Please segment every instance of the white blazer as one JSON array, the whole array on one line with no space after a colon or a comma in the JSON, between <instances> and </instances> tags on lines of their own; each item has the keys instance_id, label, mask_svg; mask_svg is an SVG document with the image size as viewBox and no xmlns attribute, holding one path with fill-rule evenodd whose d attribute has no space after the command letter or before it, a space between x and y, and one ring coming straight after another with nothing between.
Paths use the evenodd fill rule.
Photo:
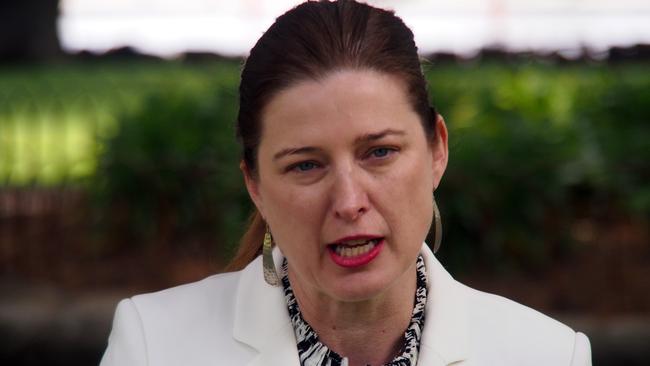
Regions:
<instances>
[{"instance_id":1,"label":"white blazer","mask_svg":"<svg viewBox=\"0 0 650 366\"><path fill-rule=\"evenodd\" d=\"M192 366L223 365L272 366L299 366L296 342L288 314L282 288L269 286L263 280L261 256L241 271L211 276L201 281L150 294L140 295L122 301L118 304L111 334L100 366ZM429 287L425 326L422 334L418 366L464 365L529 366L591 365L590 344L586 336L536 311L502 297L474 290L454 280L438 261L427 246L423 245L421 252L425 260ZM276 264L282 263L282 253L278 250L274 250Z\"/></svg>"}]
</instances>

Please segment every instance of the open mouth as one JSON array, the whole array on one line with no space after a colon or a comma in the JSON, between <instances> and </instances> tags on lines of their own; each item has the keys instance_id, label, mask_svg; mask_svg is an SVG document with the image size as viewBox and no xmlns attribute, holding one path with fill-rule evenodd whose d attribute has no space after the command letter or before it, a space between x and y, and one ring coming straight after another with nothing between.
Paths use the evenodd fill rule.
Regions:
<instances>
[{"instance_id":1,"label":"open mouth","mask_svg":"<svg viewBox=\"0 0 650 366\"><path fill-rule=\"evenodd\" d=\"M364 255L371 251L383 238L376 238L374 239L368 239L352 240L340 243L332 244L329 247L339 256L345 258L349 258Z\"/></svg>"},{"instance_id":2,"label":"open mouth","mask_svg":"<svg viewBox=\"0 0 650 366\"><path fill-rule=\"evenodd\" d=\"M344 241L328 245L329 252L332 259L336 264L346 267L355 267L367 264L377 256L383 246L384 241L384 237L378 237L376 238L369 238L349 240Z\"/></svg>"}]
</instances>

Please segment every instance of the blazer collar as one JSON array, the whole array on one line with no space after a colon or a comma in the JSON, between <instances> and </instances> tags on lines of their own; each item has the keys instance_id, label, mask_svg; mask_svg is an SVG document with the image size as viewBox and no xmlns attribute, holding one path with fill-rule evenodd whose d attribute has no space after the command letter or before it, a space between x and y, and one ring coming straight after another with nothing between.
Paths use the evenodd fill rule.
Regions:
<instances>
[{"instance_id":1,"label":"blazer collar","mask_svg":"<svg viewBox=\"0 0 650 366\"><path fill-rule=\"evenodd\" d=\"M237 292L233 334L234 338L254 348L259 353L248 366L275 365L299 365L299 361L293 328L289 318L282 287L273 287L264 282L260 256L242 271ZM455 281L443 267L425 243L421 250L426 266L428 282L428 296L426 308L426 319L421 341L418 364L423 365L440 366L464 360L468 355L468 329L467 306L462 285ZM276 246L273 253L278 273L281 273L282 254Z\"/></svg>"},{"instance_id":2,"label":"blazer collar","mask_svg":"<svg viewBox=\"0 0 650 366\"><path fill-rule=\"evenodd\" d=\"M454 280L437 259L426 244L422 245L421 253L425 261L427 273L428 289L425 326L422 334L418 364L423 365L446 365L467 359L469 352L467 301L463 285Z\"/></svg>"},{"instance_id":3,"label":"blazer collar","mask_svg":"<svg viewBox=\"0 0 650 366\"><path fill-rule=\"evenodd\" d=\"M242 271L237 291L233 335L235 339L252 347L259 353L248 365L250 366L275 365L281 366L292 365L300 365L299 361L294 331L289 317L283 290L281 286L276 287L268 285L263 279L262 259L260 255ZM281 264L283 260L283 256L277 247L273 250L274 260L278 273L281 273Z\"/></svg>"}]
</instances>

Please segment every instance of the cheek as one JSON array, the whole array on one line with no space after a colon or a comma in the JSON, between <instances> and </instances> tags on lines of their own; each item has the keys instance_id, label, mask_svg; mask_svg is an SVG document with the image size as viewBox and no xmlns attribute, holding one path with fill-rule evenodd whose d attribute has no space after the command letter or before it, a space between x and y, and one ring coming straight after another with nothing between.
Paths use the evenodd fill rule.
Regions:
<instances>
[{"instance_id":1,"label":"cheek","mask_svg":"<svg viewBox=\"0 0 650 366\"><path fill-rule=\"evenodd\" d=\"M323 207L323 200L324 194L320 194L314 187L302 189L293 187L287 184L279 184L273 187L269 187L263 192L265 199L265 206L269 222L274 234L281 246L286 243L299 242L312 241L318 237L321 219L320 215L324 211Z\"/></svg>"},{"instance_id":2,"label":"cheek","mask_svg":"<svg viewBox=\"0 0 650 366\"><path fill-rule=\"evenodd\" d=\"M383 185L387 188L387 202L384 203L390 207L392 207L391 212L392 219L401 224L401 226L407 228L406 234L415 238L417 235L418 240L425 238L431 224L433 216L433 181L432 174L428 174L432 166L427 164L427 158L421 158L419 159L412 159L406 164L391 174L390 181Z\"/></svg>"}]
</instances>

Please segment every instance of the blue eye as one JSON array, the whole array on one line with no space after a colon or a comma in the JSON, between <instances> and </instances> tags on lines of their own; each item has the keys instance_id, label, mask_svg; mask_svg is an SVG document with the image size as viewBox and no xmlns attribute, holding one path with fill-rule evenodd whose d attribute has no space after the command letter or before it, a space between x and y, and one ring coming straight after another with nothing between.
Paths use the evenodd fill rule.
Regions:
<instances>
[{"instance_id":1,"label":"blue eye","mask_svg":"<svg viewBox=\"0 0 650 366\"><path fill-rule=\"evenodd\" d=\"M386 157L391 151L390 149L386 148L377 148L372 151L371 154L373 157L380 158Z\"/></svg>"},{"instance_id":2,"label":"blue eye","mask_svg":"<svg viewBox=\"0 0 650 366\"><path fill-rule=\"evenodd\" d=\"M302 162L295 165L294 168L295 169L302 172L311 170L315 168L316 166L315 162L307 161L306 162Z\"/></svg>"}]
</instances>

